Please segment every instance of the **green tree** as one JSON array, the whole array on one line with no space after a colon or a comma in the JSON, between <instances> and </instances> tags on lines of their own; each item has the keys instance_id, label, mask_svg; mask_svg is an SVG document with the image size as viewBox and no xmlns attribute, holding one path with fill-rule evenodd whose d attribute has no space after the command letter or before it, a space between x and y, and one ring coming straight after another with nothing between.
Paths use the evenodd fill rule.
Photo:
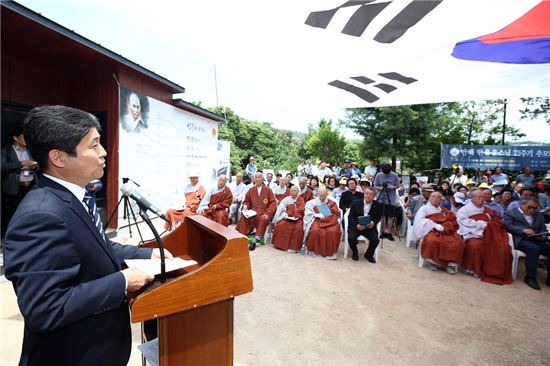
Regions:
<instances>
[{"instance_id":1,"label":"green tree","mask_svg":"<svg viewBox=\"0 0 550 366\"><path fill-rule=\"evenodd\" d=\"M522 120L528 119L535 119L540 117L544 118L546 123L550 125L550 97L531 97L527 98L521 98L525 108L520 111Z\"/></svg>"},{"instance_id":2,"label":"green tree","mask_svg":"<svg viewBox=\"0 0 550 366\"><path fill-rule=\"evenodd\" d=\"M308 154L307 157L324 160L334 163L334 162L343 160L347 143L346 138L335 128L333 128L332 121L327 121L322 119L319 123L317 130L310 127L307 137L304 142L304 147L300 154Z\"/></svg>"}]
</instances>

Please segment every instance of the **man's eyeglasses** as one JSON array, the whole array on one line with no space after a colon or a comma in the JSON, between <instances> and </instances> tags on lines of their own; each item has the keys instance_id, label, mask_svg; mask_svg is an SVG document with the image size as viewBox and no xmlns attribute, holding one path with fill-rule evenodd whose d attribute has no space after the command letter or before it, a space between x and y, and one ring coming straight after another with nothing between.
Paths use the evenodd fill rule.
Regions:
<instances>
[{"instance_id":1,"label":"man's eyeglasses","mask_svg":"<svg viewBox=\"0 0 550 366\"><path fill-rule=\"evenodd\" d=\"M531 210L535 210L539 208L538 207L537 205L526 205L526 208Z\"/></svg>"}]
</instances>

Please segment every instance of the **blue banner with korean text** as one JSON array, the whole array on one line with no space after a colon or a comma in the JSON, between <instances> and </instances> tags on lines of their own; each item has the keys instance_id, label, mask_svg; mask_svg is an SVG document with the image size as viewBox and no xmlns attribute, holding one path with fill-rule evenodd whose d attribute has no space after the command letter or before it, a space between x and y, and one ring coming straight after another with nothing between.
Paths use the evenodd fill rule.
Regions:
<instances>
[{"instance_id":1,"label":"blue banner with korean text","mask_svg":"<svg viewBox=\"0 0 550 366\"><path fill-rule=\"evenodd\" d=\"M454 164L458 164L466 168L477 168L481 169L494 168L500 165L503 169L512 170L520 170L525 166L530 166L536 171L543 171L550 170L550 146L517 146L495 145L447 145L441 144L441 168L450 167Z\"/></svg>"}]
</instances>

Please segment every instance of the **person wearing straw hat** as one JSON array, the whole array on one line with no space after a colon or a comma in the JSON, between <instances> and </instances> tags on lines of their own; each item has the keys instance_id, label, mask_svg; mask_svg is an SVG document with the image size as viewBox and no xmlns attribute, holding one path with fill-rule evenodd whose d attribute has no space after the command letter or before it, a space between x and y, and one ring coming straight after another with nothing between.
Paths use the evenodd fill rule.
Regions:
<instances>
[{"instance_id":1,"label":"person wearing straw hat","mask_svg":"<svg viewBox=\"0 0 550 366\"><path fill-rule=\"evenodd\" d=\"M246 166L245 170L247 175L252 178L255 172L256 173L257 171L257 167L255 163L255 159L252 155L249 159L249 163Z\"/></svg>"},{"instance_id":2,"label":"person wearing straw hat","mask_svg":"<svg viewBox=\"0 0 550 366\"><path fill-rule=\"evenodd\" d=\"M166 213L168 220L165 224L165 230L172 230L177 224L181 223L186 216L193 215L195 214L200 204L206 193L205 189L199 182L199 176L195 173L190 173L188 176L190 183L184 188L185 200L185 205L179 209L168 209Z\"/></svg>"}]
</instances>

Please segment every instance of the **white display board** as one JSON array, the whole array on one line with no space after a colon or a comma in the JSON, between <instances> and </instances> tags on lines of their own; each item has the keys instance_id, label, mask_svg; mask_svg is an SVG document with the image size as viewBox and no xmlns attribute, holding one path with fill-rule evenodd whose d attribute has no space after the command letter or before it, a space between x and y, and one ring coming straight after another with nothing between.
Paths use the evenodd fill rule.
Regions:
<instances>
[{"instance_id":1,"label":"white display board","mask_svg":"<svg viewBox=\"0 0 550 366\"><path fill-rule=\"evenodd\" d=\"M140 185L139 190L149 201L165 212L168 208L181 206L184 201L184 188L189 183L188 176L194 174L199 176L199 180L207 189L212 186L218 172L229 166L229 142L218 141L218 123L208 119L121 87L120 92L119 161L119 184L122 185L122 178L129 178ZM123 210L119 210L120 217Z\"/></svg>"}]
</instances>

